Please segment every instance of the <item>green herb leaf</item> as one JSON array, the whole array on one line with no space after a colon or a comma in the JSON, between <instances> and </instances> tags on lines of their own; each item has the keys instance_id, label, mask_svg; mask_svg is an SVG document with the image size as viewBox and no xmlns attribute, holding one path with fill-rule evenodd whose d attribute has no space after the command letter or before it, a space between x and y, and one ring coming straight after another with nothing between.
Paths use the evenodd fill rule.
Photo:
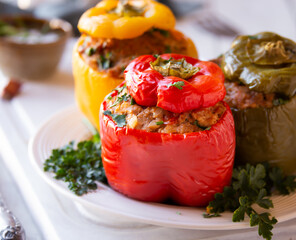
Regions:
<instances>
[{"instance_id":1,"label":"green herb leaf","mask_svg":"<svg viewBox=\"0 0 296 240\"><path fill-rule=\"evenodd\" d=\"M55 178L64 181L68 183L68 188L76 194L81 195L97 188L96 181L107 182L102 162L101 155L101 143L99 134L95 134L91 140L83 141L78 143L76 149L74 146L74 142L70 142L69 144L65 146L60 149L56 149L52 150L51 156L45 161L44 166L44 171L49 172L55 173Z\"/></svg>"},{"instance_id":2,"label":"green herb leaf","mask_svg":"<svg viewBox=\"0 0 296 240\"><path fill-rule=\"evenodd\" d=\"M248 164L247 165L234 168L233 171L231 186L225 187L223 193L219 193L215 194L215 199L208 204L207 209L207 214L219 214L227 210L233 211L233 221L235 222L244 220L246 215L250 217L250 226L258 226L258 234L268 240L272 238L272 230L277 221L274 217L271 217L269 213L266 212L258 214L253 207L255 204L262 208L267 209L272 208L273 204L270 197L273 188L283 194L288 194L291 192L296 190L296 176L285 176L282 170L276 167L271 167L267 164L258 164L255 166Z\"/></svg>"},{"instance_id":3,"label":"green herb leaf","mask_svg":"<svg viewBox=\"0 0 296 240\"><path fill-rule=\"evenodd\" d=\"M161 125L165 123L163 121L159 121L155 123L157 124L155 125Z\"/></svg>"},{"instance_id":4,"label":"green herb leaf","mask_svg":"<svg viewBox=\"0 0 296 240\"><path fill-rule=\"evenodd\" d=\"M235 222L239 222L245 219L244 218L246 212L246 208L242 206L241 206L234 211L232 221Z\"/></svg>"},{"instance_id":5,"label":"green herb leaf","mask_svg":"<svg viewBox=\"0 0 296 240\"><path fill-rule=\"evenodd\" d=\"M133 105L137 102L135 101L134 98L131 97L131 101L130 104Z\"/></svg>"},{"instance_id":6,"label":"green herb leaf","mask_svg":"<svg viewBox=\"0 0 296 240\"><path fill-rule=\"evenodd\" d=\"M100 55L100 56L97 60L97 62L99 66L100 69L109 69L111 66L111 53L107 53L104 55Z\"/></svg>"},{"instance_id":7,"label":"green herb leaf","mask_svg":"<svg viewBox=\"0 0 296 240\"><path fill-rule=\"evenodd\" d=\"M258 215L258 234L264 238L268 240L272 240L271 239L273 235L271 230L273 229L273 225L277 223L277 221L274 217L271 219L269 218L270 214L268 213L263 213Z\"/></svg>"},{"instance_id":8,"label":"green herb leaf","mask_svg":"<svg viewBox=\"0 0 296 240\"><path fill-rule=\"evenodd\" d=\"M124 101L128 101L130 99L130 95L129 95L126 93L125 93L122 95L117 97L117 98L114 102L110 107L110 108L115 106Z\"/></svg>"},{"instance_id":9,"label":"green herb leaf","mask_svg":"<svg viewBox=\"0 0 296 240\"><path fill-rule=\"evenodd\" d=\"M196 119L194 122L194 126L195 125L201 129L204 130L210 130L211 128L211 126L207 127L201 126Z\"/></svg>"},{"instance_id":10,"label":"green herb leaf","mask_svg":"<svg viewBox=\"0 0 296 240\"><path fill-rule=\"evenodd\" d=\"M165 37L169 37L170 36L170 32L169 31L157 28L151 28L150 32L153 33L154 32L158 32L164 36Z\"/></svg>"},{"instance_id":11,"label":"green herb leaf","mask_svg":"<svg viewBox=\"0 0 296 240\"><path fill-rule=\"evenodd\" d=\"M171 86L178 88L176 89L182 90L183 88L181 87L185 85L186 84L182 81L177 81L179 82L174 82L173 84L171 83L167 85L168 88L173 87Z\"/></svg>"},{"instance_id":12,"label":"green herb leaf","mask_svg":"<svg viewBox=\"0 0 296 240\"><path fill-rule=\"evenodd\" d=\"M87 48L85 53L89 56L91 56L95 53L95 49L92 47L88 47L90 48Z\"/></svg>"},{"instance_id":13,"label":"green herb leaf","mask_svg":"<svg viewBox=\"0 0 296 240\"><path fill-rule=\"evenodd\" d=\"M103 112L103 114L109 116L115 121L118 126L118 127L122 127L126 125L126 115L112 114L110 110L107 110Z\"/></svg>"}]
</instances>

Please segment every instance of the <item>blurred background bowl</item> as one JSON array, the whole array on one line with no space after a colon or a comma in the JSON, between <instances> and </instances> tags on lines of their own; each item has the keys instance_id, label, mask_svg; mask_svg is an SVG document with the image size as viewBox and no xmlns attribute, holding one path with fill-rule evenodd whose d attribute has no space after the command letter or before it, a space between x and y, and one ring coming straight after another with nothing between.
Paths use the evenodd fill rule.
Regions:
<instances>
[{"instance_id":1,"label":"blurred background bowl","mask_svg":"<svg viewBox=\"0 0 296 240\"><path fill-rule=\"evenodd\" d=\"M45 34L50 33L49 39L41 37L39 42L38 40L38 36L32 41L26 41L25 36L23 42L19 39L8 36L0 36L0 69L8 77L19 79L42 79L48 77L55 71L63 52L67 40L72 33L72 26L67 22L60 19L44 20L28 16L4 16L0 18L1 23L10 24L18 29L26 29L36 31L41 33L41 36L45 30ZM14 25L20 25L21 22L22 27ZM28 30L28 36L30 33Z\"/></svg>"}]
</instances>

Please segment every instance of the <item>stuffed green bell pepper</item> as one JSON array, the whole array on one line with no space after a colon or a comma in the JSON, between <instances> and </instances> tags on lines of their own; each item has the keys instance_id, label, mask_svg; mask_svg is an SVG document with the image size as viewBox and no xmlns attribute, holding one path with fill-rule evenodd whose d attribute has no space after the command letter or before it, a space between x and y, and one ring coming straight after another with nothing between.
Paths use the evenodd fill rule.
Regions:
<instances>
[{"instance_id":1,"label":"stuffed green bell pepper","mask_svg":"<svg viewBox=\"0 0 296 240\"><path fill-rule=\"evenodd\" d=\"M225 100L231 107L235 120L237 148L236 149L236 161L241 162L257 163L260 162L267 162L280 167L287 173L292 173L296 171L296 43L291 40L270 32L264 32L250 36L240 36L235 39L230 50L223 55L221 63L221 67L227 80L225 83L227 92Z\"/></svg>"}]
</instances>

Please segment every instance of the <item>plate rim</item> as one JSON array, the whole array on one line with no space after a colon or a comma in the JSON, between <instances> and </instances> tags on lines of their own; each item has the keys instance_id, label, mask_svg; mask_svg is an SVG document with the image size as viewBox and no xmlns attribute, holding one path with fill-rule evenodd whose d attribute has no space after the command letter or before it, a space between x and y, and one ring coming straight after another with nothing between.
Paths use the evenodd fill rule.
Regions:
<instances>
[{"instance_id":1,"label":"plate rim","mask_svg":"<svg viewBox=\"0 0 296 240\"><path fill-rule=\"evenodd\" d=\"M55 123L57 119L67 114L80 115L83 119L83 115L76 106L69 106L57 112L48 118L42 123L39 126L29 141L28 147L29 157L32 164L42 179L52 188L65 196L78 202L86 207L96 208L97 210L112 214L116 216L125 218L129 221L135 221L143 223L167 227L180 228L180 229L213 230L231 230L246 229L253 228L249 225L248 216L243 222L233 222L229 223L227 222L217 225L197 224L191 225L184 223L178 223L169 220L165 221L151 219L147 217L141 216L110 208L93 203L88 199L81 196L77 196L66 187L58 183L62 181L54 179L53 174L44 172L39 163L45 162L45 159L37 159L41 156L36 156L34 150L38 145L37 141L39 135L49 127L49 125ZM170 208L174 207L180 209L175 211L176 215L182 209L181 211L185 209L191 211L191 207L187 207L171 205L167 205L158 203L141 202L127 197L115 191L111 188L97 181L98 188L108 188L110 192L124 198L141 205L145 206L165 208ZM290 214L286 214L285 217L277 217L279 223L295 218L295 213L291 212ZM229 212L225 212L221 214L227 215L232 214ZM203 218L205 222L212 219ZM100 191L99 189L93 192L95 194ZM195 208L200 210L202 208ZM82 125L81 119L80 121Z\"/></svg>"}]
</instances>

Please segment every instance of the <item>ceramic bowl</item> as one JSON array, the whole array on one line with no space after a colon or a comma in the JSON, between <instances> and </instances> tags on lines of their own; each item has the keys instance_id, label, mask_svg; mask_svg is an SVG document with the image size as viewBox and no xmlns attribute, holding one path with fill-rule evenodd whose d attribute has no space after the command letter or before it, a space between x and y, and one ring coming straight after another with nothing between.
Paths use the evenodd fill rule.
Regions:
<instances>
[{"instance_id":1,"label":"ceramic bowl","mask_svg":"<svg viewBox=\"0 0 296 240\"><path fill-rule=\"evenodd\" d=\"M0 69L6 76L22 80L23 79L43 79L51 75L55 71L63 52L68 37L71 36L72 28L68 22L58 19L49 20L49 21L27 16L7 16L5 17L0 17L0 21L7 23L14 24L16 22L20 22L29 29L34 29L37 31L43 31L45 25L48 29L47 31L56 35L56 37L50 41L31 42L31 43L12 40L12 39L6 36L0 36Z\"/></svg>"}]
</instances>

